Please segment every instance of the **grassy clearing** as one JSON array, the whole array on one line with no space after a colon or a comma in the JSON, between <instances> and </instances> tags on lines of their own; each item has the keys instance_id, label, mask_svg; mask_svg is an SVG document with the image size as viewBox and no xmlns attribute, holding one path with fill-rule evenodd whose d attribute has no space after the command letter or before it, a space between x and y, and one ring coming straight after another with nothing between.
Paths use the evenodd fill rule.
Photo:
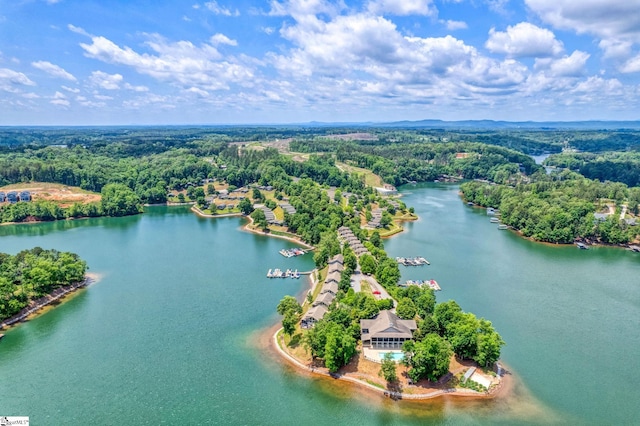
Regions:
<instances>
[{"instance_id":1,"label":"grassy clearing","mask_svg":"<svg viewBox=\"0 0 640 426\"><path fill-rule=\"evenodd\" d=\"M365 179L365 183L369 186L376 187L383 187L383 181L381 177L373 173L372 171L354 166L349 165L345 163L340 162L336 162L336 165L341 169L349 173L354 174L364 175Z\"/></svg>"}]
</instances>

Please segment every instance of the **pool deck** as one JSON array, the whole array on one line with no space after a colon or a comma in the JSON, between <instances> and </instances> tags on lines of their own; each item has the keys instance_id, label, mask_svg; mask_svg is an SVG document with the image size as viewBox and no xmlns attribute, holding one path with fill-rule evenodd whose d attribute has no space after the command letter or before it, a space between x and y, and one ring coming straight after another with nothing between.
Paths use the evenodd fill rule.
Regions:
<instances>
[{"instance_id":1,"label":"pool deck","mask_svg":"<svg viewBox=\"0 0 640 426\"><path fill-rule=\"evenodd\" d=\"M364 358L370 361L382 364L382 359L379 353L386 353L388 352L402 354L403 352L402 350L386 348L382 349L373 349L365 347L363 351Z\"/></svg>"}]
</instances>

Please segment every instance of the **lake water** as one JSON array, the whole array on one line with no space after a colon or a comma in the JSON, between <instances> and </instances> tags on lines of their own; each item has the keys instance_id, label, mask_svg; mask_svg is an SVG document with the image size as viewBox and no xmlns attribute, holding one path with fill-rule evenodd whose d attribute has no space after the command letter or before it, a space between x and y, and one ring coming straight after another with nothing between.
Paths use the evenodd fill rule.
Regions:
<instances>
[{"instance_id":1,"label":"lake water","mask_svg":"<svg viewBox=\"0 0 640 426\"><path fill-rule=\"evenodd\" d=\"M0 251L12 253L36 246L78 252L102 279L54 310L8 331L0 346L0 415L28 415L34 424L213 424L236 425L490 424L587 423L628 424L639 418L640 374L635 368L640 339L640 256L618 249L598 248L587 251L534 244L507 231L498 231L483 212L460 203L455 185L405 187L405 202L415 207L422 220L407 225L407 232L384 242L391 256L425 256L432 266L401 268L405 279L435 278L442 287L438 300L456 299L462 308L490 319L507 342L502 359L518 380L512 399L457 403L448 397L423 404L390 401L333 380L301 376L256 344L260 331L276 322L275 307L284 294L297 294L308 286L307 280L269 280L264 275L269 268L312 269L312 255L286 259L277 250L295 246L287 241L242 232L240 218L201 219L182 207L153 207L140 216L0 227Z\"/></svg>"}]
</instances>

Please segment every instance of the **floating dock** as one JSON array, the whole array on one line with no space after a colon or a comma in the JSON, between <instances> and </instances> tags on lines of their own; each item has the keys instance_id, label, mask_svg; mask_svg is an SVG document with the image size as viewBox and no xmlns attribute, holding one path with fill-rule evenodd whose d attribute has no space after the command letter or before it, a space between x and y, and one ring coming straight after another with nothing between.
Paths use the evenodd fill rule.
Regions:
<instances>
[{"instance_id":1,"label":"floating dock","mask_svg":"<svg viewBox=\"0 0 640 426\"><path fill-rule=\"evenodd\" d=\"M423 257L396 257L396 261L400 264L404 265L405 266L415 266L430 265L430 263Z\"/></svg>"},{"instance_id":2,"label":"floating dock","mask_svg":"<svg viewBox=\"0 0 640 426\"><path fill-rule=\"evenodd\" d=\"M298 272L297 268L295 271L290 269L287 269L284 271L278 268L274 269L269 269L266 275L268 279L269 278L288 278L299 279L302 274Z\"/></svg>"},{"instance_id":3,"label":"floating dock","mask_svg":"<svg viewBox=\"0 0 640 426\"><path fill-rule=\"evenodd\" d=\"M398 285L404 287L413 286L424 287L428 287L434 290L434 291L438 291L442 289L441 288L437 282L436 280L430 279L428 280L408 280L404 283Z\"/></svg>"},{"instance_id":4,"label":"floating dock","mask_svg":"<svg viewBox=\"0 0 640 426\"><path fill-rule=\"evenodd\" d=\"M576 243L576 244L579 249L586 250L589 248L586 244L580 242Z\"/></svg>"},{"instance_id":5,"label":"floating dock","mask_svg":"<svg viewBox=\"0 0 640 426\"><path fill-rule=\"evenodd\" d=\"M303 255L307 252L305 250L297 248L293 248L293 249L286 250L288 249L283 249L279 251L280 254L288 258Z\"/></svg>"}]
</instances>

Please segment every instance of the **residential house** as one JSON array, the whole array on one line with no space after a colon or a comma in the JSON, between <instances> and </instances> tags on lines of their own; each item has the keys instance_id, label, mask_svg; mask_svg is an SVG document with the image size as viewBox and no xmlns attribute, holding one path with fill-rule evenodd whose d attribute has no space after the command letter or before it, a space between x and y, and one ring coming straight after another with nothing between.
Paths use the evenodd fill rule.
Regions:
<instances>
[{"instance_id":1,"label":"residential house","mask_svg":"<svg viewBox=\"0 0 640 426\"><path fill-rule=\"evenodd\" d=\"M403 320L389 310L383 310L373 319L360 320L361 332L361 338L363 347L368 347L374 349L400 349L405 341L413 340L413 333L417 328L415 320Z\"/></svg>"}]
</instances>

